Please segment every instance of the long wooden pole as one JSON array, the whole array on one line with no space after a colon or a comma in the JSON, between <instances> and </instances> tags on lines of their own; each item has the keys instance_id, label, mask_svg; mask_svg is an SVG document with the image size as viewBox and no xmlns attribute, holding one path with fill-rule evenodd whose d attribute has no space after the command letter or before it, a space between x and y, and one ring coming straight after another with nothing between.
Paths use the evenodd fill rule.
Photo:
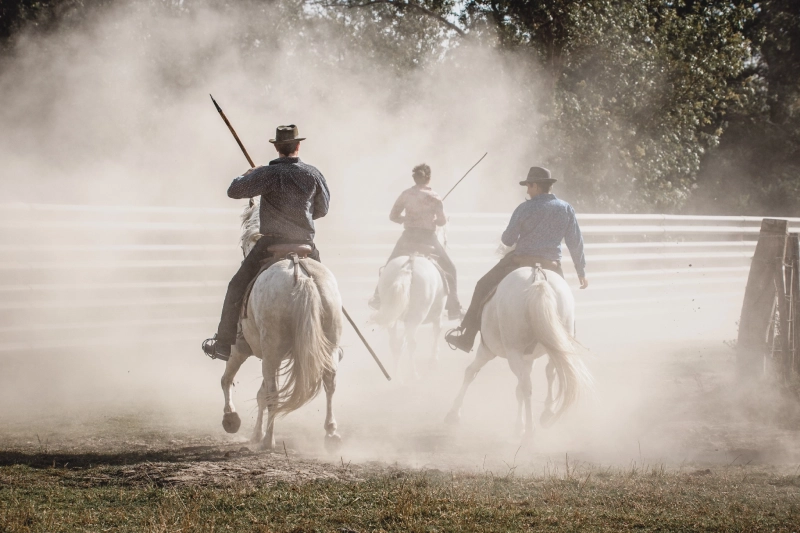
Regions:
<instances>
[{"instance_id":1,"label":"long wooden pole","mask_svg":"<svg viewBox=\"0 0 800 533\"><path fill-rule=\"evenodd\" d=\"M254 162L253 162L240 139L221 108L214 99L212 95L209 95L216 109L227 126L240 148L247 160L251 167L251 168L255 168Z\"/></svg>"},{"instance_id":2,"label":"long wooden pole","mask_svg":"<svg viewBox=\"0 0 800 533\"><path fill-rule=\"evenodd\" d=\"M459 180L444 196L442 199L443 202L463 180L488 154L488 152L486 152Z\"/></svg>"},{"instance_id":3,"label":"long wooden pole","mask_svg":"<svg viewBox=\"0 0 800 533\"><path fill-rule=\"evenodd\" d=\"M343 306L342 309L344 315L355 331L383 373L387 380L392 381L390 376L378 357L362 334L349 314Z\"/></svg>"},{"instance_id":4,"label":"long wooden pole","mask_svg":"<svg viewBox=\"0 0 800 533\"><path fill-rule=\"evenodd\" d=\"M343 305L342 309L343 313L377 364L387 380L391 381L391 378L382 363L344 307ZM246 149L233 128L229 121L220 107L210 94L215 107L223 120L229 129L252 168L256 167L255 166Z\"/></svg>"}]
</instances>

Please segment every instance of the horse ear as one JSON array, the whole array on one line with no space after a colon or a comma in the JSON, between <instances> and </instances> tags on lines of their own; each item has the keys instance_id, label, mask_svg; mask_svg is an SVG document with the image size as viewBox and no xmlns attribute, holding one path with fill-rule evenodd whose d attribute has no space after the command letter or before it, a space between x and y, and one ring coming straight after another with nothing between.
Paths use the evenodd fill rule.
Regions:
<instances>
[{"instance_id":1,"label":"horse ear","mask_svg":"<svg viewBox=\"0 0 800 533\"><path fill-rule=\"evenodd\" d=\"M254 206L254 202L255 203L253 198L250 198L249 201L249 207L253 208L252 207Z\"/></svg>"}]
</instances>

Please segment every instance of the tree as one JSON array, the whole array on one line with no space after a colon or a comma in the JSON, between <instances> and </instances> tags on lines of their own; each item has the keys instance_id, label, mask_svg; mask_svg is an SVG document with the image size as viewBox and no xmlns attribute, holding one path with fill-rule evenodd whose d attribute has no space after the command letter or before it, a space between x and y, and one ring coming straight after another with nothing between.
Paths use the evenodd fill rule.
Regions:
<instances>
[{"instance_id":1,"label":"tree","mask_svg":"<svg viewBox=\"0 0 800 533\"><path fill-rule=\"evenodd\" d=\"M800 13L795 2L788 0L769 0L758 4L753 21L746 28L746 32L753 45L752 58L746 71L751 98L730 117L730 126L722 137L719 149L705 158L699 181L699 189L689 208L696 212L768 214L788 216L800 216Z\"/></svg>"}]
</instances>

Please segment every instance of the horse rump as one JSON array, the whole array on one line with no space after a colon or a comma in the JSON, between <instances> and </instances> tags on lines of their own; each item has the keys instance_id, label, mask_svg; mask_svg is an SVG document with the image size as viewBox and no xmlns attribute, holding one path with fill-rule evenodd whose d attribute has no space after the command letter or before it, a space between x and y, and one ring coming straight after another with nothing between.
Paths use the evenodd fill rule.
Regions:
<instances>
[{"instance_id":1,"label":"horse rump","mask_svg":"<svg viewBox=\"0 0 800 533\"><path fill-rule=\"evenodd\" d=\"M559 405L553 420L559 417L577 401L582 388L591 386L591 377L588 371L576 353L572 336L563 323L558 312L558 305L556 292L546 279L539 277L530 288L527 295L528 316L535 340L543 345L556 371L559 385L555 400Z\"/></svg>"},{"instance_id":2,"label":"horse rump","mask_svg":"<svg viewBox=\"0 0 800 533\"><path fill-rule=\"evenodd\" d=\"M384 269L379 280L379 291L381 302L380 310L373 315L372 320L377 324L384 327L389 327L401 318L409 303L413 270L413 258L406 258L405 262L396 274L391 261ZM389 278L395 273L394 279Z\"/></svg>"},{"instance_id":3,"label":"horse rump","mask_svg":"<svg viewBox=\"0 0 800 533\"><path fill-rule=\"evenodd\" d=\"M322 299L318 288L313 278L301 275L293 289L288 310L294 342L281 367L280 374L284 380L278 391L278 398L275 414L281 417L301 407L313 399L320 391L323 374L334 370L333 357L332 353L335 347L326 336L324 331Z\"/></svg>"}]
</instances>

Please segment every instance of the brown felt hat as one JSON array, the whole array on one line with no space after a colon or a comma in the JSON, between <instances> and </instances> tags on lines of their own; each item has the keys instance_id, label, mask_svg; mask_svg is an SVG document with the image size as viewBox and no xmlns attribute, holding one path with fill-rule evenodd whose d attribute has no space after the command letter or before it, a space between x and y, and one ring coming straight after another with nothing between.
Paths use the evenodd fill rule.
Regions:
<instances>
[{"instance_id":1,"label":"brown felt hat","mask_svg":"<svg viewBox=\"0 0 800 533\"><path fill-rule=\"evenodd\" d=\"M277 126L276 131L275 139L270 139L269 142L275 144L281 144L302 141L306 139L298 137L299 133L296 125L290 123L290 125Z\"/></svg>"},{"instance_id":2,"label":"brown felt hat","mask_svg":"<svg viewBox=\"0 0 800 533\"><path fill-rule=\"evenodd\" d=\"M526 180L518 182L519 184L525 186L536 183L547 183L551 184L556 182L558 180L551 177L551 173L548 169L541 167L531 167L528 173Z\"/></svg>"}]
</instances>

